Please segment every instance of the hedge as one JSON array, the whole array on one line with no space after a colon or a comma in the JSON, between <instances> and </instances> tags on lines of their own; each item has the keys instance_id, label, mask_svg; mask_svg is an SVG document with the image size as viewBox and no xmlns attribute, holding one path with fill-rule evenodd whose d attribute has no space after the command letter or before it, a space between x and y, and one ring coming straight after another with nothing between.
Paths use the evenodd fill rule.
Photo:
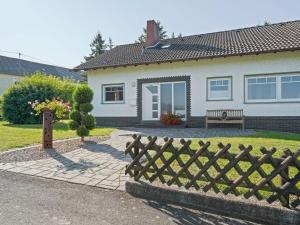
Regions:
<instances>
[{"instance_id":1,"label":"hedge","mask_svg":"<svg viewBox=\"0 0 300 225\"><path fill-rule=\"evenodd\" d=\"M42 119L42 115L36 116L31 106L27 103L37 100L40 102L45 101L46 99L50 100L55 97L59 97L66 102L68 101L72 102L72 94L76 87L76 83L69 80L57 78L57 77L49 75L49 76L42 73L37 73L30 76L25 77L17 82L17 83L11 86L4 92L3 97L3 117L11 123L20 124L26 124L41 123Z\"/></svg>"}]
</instances>

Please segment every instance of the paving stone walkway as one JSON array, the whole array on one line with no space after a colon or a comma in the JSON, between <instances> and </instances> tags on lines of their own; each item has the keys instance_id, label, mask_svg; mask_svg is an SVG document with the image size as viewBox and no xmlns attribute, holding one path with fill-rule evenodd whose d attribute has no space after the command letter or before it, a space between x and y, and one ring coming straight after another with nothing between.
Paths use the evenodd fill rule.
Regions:
<instances>
[{"instance_id":1,"label":"paving stone walkway","mask_svg":"<svg viewBox=\"0 0 300 225\"><path fill-rule=\"evenodd\" d=\"M144 138L149 135L161 137L167 136L175 138L195 138L219 136L241 136L255 134L255 132L250 130L242 131L243 130L211 129L194 129L172 128L168 129L148 128L126 128L120 129L113 133L109 139L100 143L91 144L86 147L77 149L67 153L61 154L57 152L51 153L51 158L33 161L6 163L0 163L0 170L8 171L53 179L61 180L81 184L95 186L108 189L121 190L125 190L125 182L130 178L124 172L125 166L130 161L129 156L124 156L125 143L132 140L132 134L136 133L144 136Z\"/></svg>"}]
</instances>

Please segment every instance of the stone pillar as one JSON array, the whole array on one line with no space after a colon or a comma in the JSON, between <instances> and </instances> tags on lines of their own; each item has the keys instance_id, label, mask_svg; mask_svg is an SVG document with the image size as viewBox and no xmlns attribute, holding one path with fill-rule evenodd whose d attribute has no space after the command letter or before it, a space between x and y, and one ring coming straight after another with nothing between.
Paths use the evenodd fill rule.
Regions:
<instances>
[{"instance_id":1,"label":"stone pillar","mask_svg":"<svg viewBox=\"0 0 300 225\"><path fill-rule=\"evenodd\" d=\"M44 109L43 112L43 132L42 145L43 149L48 149L53 148L53 122L54 118L53 111L52 111L48 109Z\"/></svg>"}]
</instances>

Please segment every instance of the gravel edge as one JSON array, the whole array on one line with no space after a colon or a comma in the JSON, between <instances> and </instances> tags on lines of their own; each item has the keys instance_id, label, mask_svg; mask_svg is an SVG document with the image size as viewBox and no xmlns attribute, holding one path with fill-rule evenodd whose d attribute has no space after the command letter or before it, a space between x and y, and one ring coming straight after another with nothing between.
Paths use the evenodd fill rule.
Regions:
<instances>
[{"instance_id":1,"label":"gravel edge","mask_svg":"<svg viewBox=\"0 0 300 225\"><path fill-rule=\"evenodd\" d=\"M53 141L53 149L43 150L41 144L37 145L28 146L26 147L9 150L2 153L0 153L0 163L8 163L17 162L30 161L44 159L51 157L52 154L55 153L63 154L80 148L85 146L89 146L98 144L110 138L110 136L94 136L90 137L87 137L85 141L83 142L80 141L80 138L73 138Z\"/></svg>"}]
</instances>

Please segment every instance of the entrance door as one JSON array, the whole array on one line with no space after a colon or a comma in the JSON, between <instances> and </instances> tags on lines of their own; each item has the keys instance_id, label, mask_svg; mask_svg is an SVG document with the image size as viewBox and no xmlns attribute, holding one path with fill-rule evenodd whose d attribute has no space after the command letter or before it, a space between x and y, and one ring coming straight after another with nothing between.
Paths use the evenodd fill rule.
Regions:
<instances>
[{"instance_id":1,"label":"entrance door","mask_svg":"<svg viewBox=\"0 0 300 225\"><path fill-rule=\"evenodd\" d=\"M163 83L151 83L142 85L142 120L159 120L161 114L172 113L179 116L184 120L186 119L186 82L165 82Z\"/></svg>"},{"instance_id":2,"label":"entrance door","mask_svg":"<svg viewBox=\"0 0 300 225\"><path fill-rule=\"evenodd\" d=\"M151 83L149 84L143 84L142 87L142 119L145 120L158 120L159 118L159 85L156 83Z\"/></svg>"}]
</instances>

